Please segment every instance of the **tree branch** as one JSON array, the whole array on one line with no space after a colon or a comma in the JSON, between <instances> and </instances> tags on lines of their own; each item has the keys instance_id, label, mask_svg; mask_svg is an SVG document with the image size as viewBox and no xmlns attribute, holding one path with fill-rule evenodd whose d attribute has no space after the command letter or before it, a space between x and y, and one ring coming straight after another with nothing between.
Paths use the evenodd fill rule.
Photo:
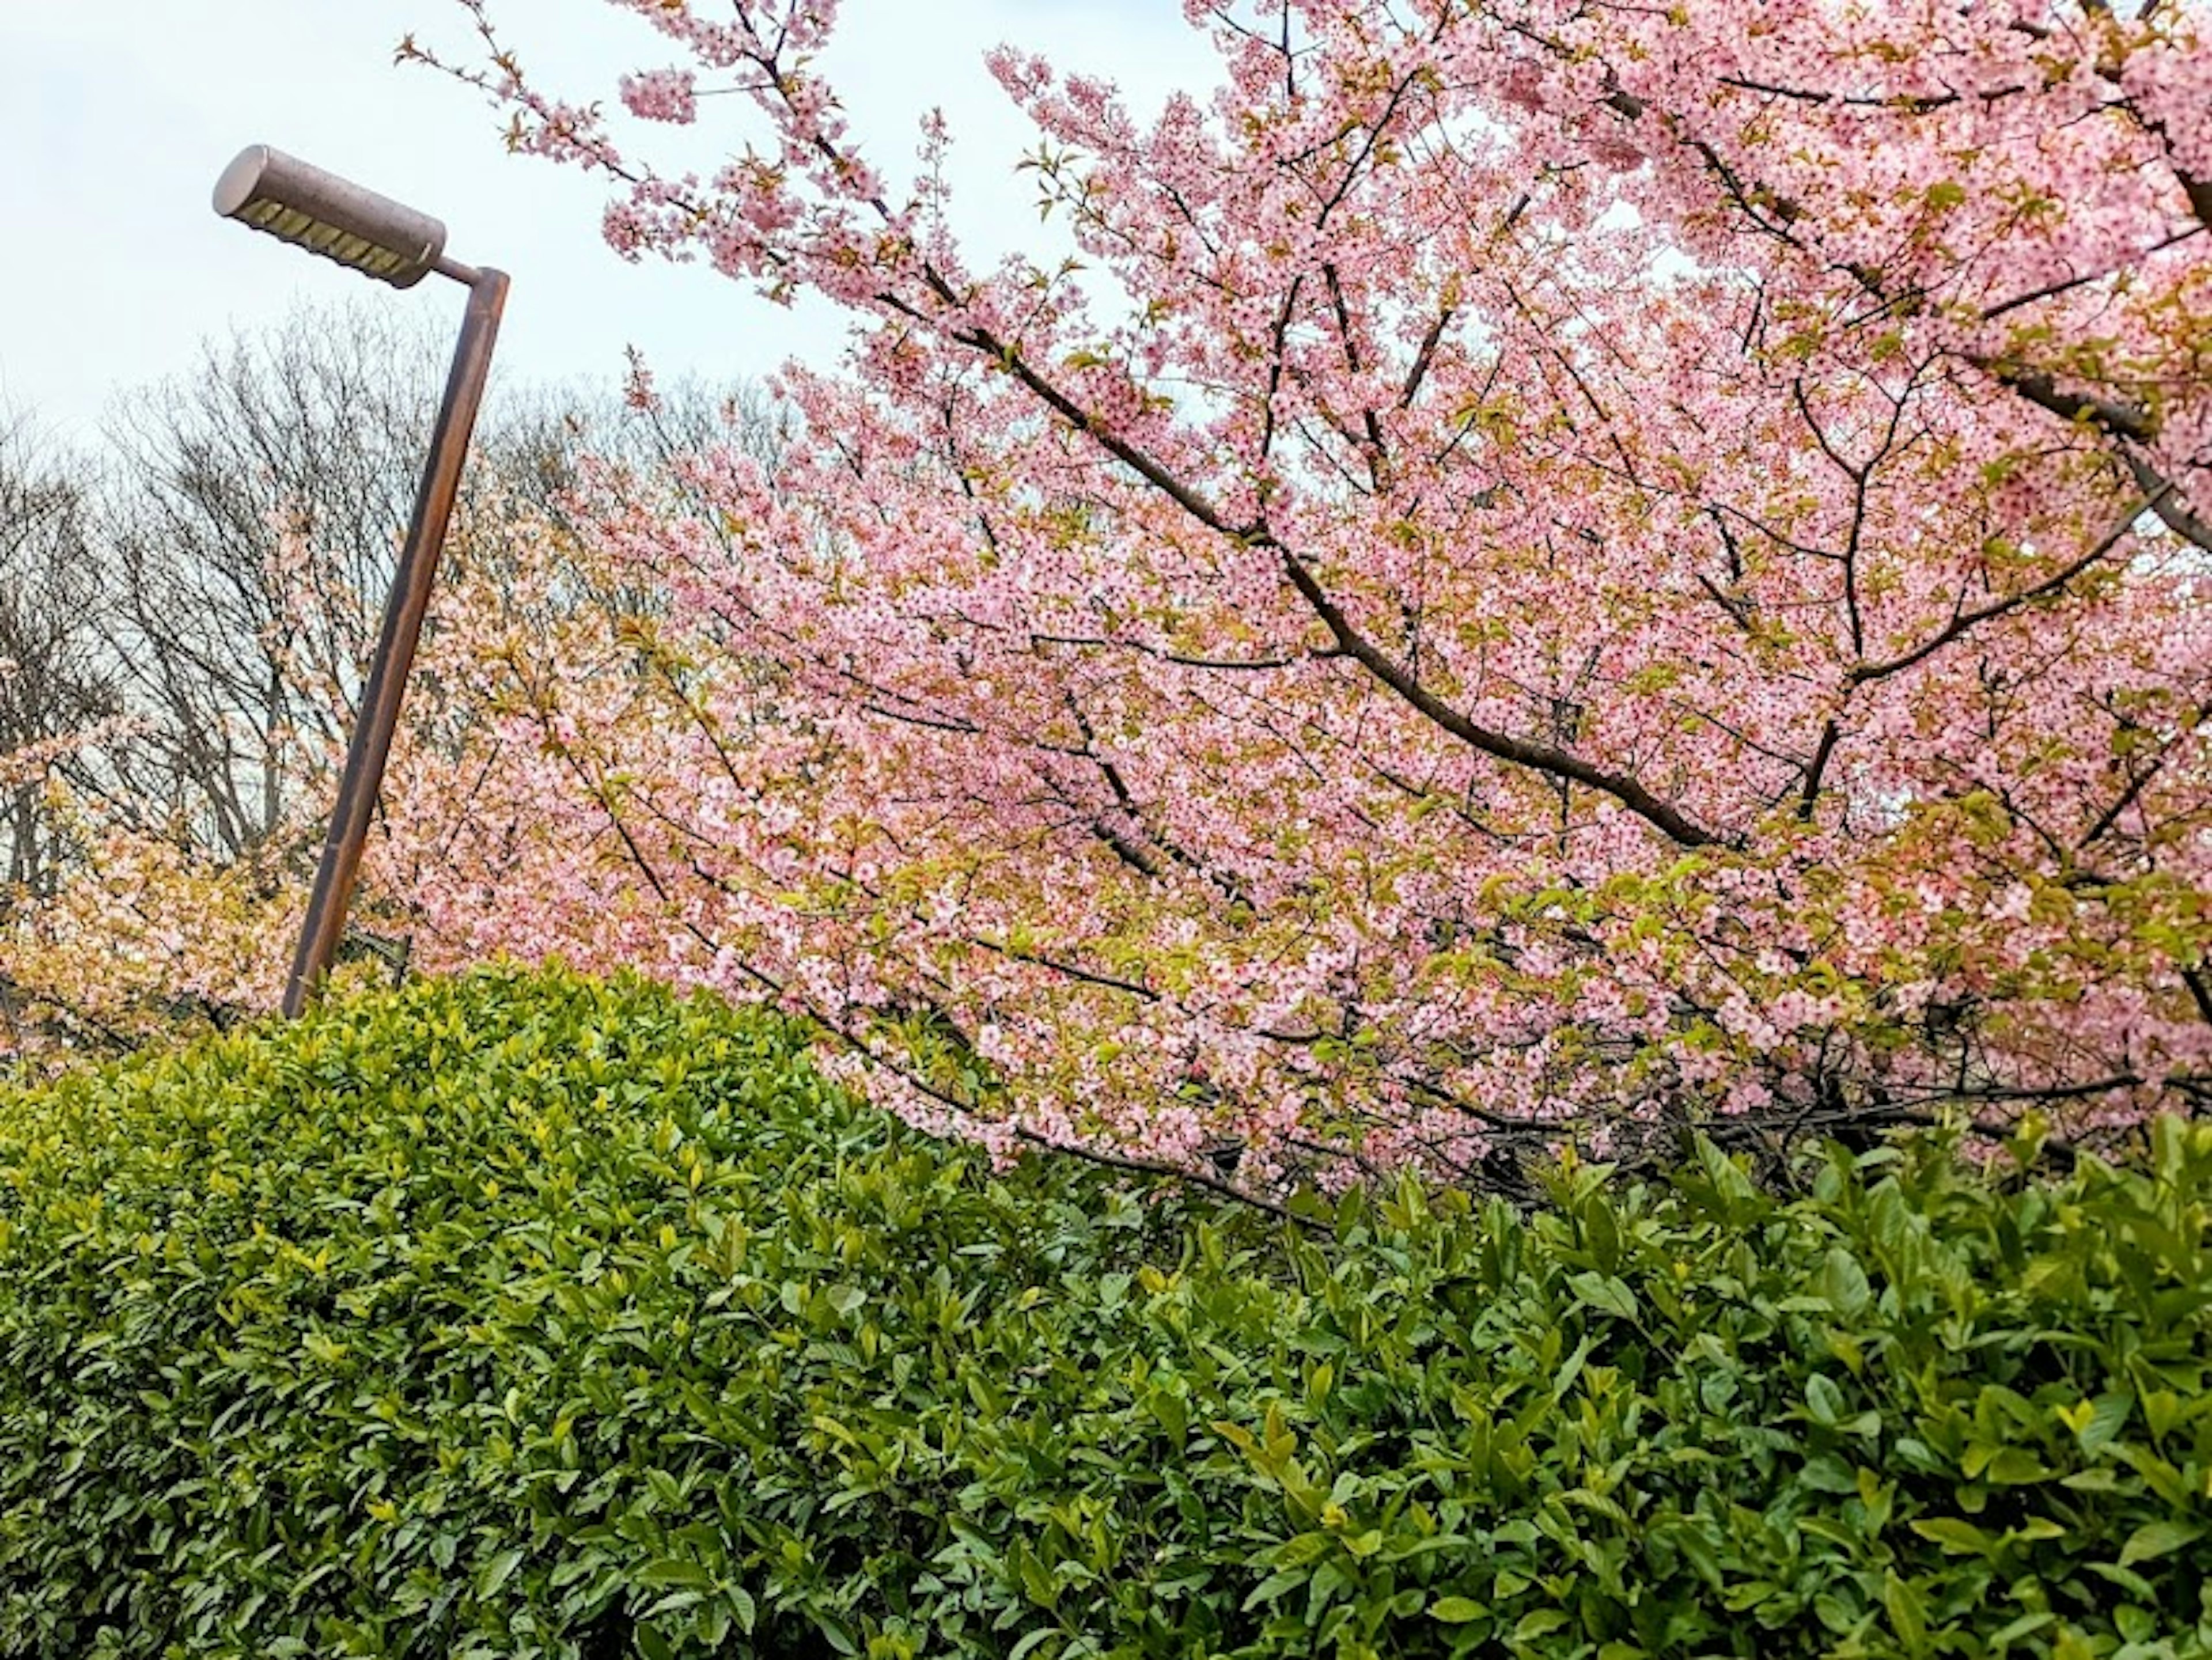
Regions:
<instances>
[{"instance_id":1,"label":"tree branch","mask_svg":"<svg viewBox=\"0 0 2212 1660\"><path fill-rule=\"evenodd\" d=\"M1858 664L1848 672L1845 683L1851 688L1893 675L1918 664L1974 627L2059 591L2113 550L2145 512L2153 510L2158 500L2173 487L2168 483L2158 495L2140 499L2124 512L2106 535L2079 557L2036 585L1974 609L1960 611L1944 628L1917 647L1886 661Z\"/></svg>"},{"instance_id":2,"label":"tree branch","mask_svg":"<svg viewBox=\"0 0 2212 1660\"><path fill-rule=\"evenodd\" d=\"M1345 655L1352 658L1400 698L1443 730L1484 754L1597 790L1618 801L1680 845L1694 848L1719 844L1725 839L1652 793L1636 780L1604 769L1568 751L1549 745L1518 739L1480 726L1442 701L1364 637L1325 592L1305 563L1289 550L1275 543L1291 581L1330 630Z\"/></svg>"}]
</instances>

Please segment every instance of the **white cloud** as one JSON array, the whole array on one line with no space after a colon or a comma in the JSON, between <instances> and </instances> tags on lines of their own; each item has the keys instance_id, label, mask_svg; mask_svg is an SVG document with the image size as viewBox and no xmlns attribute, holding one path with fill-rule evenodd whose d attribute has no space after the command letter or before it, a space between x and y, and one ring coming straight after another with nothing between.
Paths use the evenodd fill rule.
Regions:
<instances>
[{"instance_id":1,"label":"white cloud","mask_svg":"<svg viewBox=\"0 0 2212 1660\"><path fill-rule=\"evenodd\" d=\"M665 371L758 374L794 353L818 359L836 350L839 325L822 311L779 312L704 270L625 265L598 240L600 188L575 173L503 153L497 117L473 93L422 70L392 66L393 46L410 29L438 44L467 44L459 9L435 0L0 0L0 404L82 431L123 388L191 367L202 338L280 315L296 296L337 300L365 291L359 279L216 220L207 194L223 163L245 143L270 142L446 218L457 258L504 266L516 279L500 355L508 372L533 378L615 375L630 343ZM981 254L1035 238L1034 192L1013 171L1027 135L981 62L988 47L1006 40L1121 82L1140 107L1155 106L1170 87L1211 79L1211 58L1170 0L848 0L842 34L828 63L865 143L887 172L905 167L921 114L942 105L954 123L960 222ZM670 62L670 47L640 21L595 0L507 0L498 9L525 64L553 90L611 100L621 70ZM457 316L458 296L434 281L387 303ZM741 119L735 100L710 102L688 145L721 143L717 125Z\"/></svg>"}]
</instances>

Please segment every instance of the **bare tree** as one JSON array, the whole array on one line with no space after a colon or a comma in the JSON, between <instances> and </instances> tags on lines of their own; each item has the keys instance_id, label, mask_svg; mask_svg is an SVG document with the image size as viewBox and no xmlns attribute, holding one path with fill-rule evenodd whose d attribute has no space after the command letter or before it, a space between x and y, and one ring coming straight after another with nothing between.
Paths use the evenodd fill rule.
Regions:
<instances>
[{"instance_id":1,"label":"bare tree","mask_svg":"<svg viewBox=\"0 0 2212 1660\"><path fill-rule=\"evenodd\" d=\"M25 423L0 420L0 760L52 750L113 717L120 707L112 666L102 654L96 629L102 595L88 547L88 494L75 462L47 447ZM9 897L37 899L53 879L58 833L46 806L46 766L10 768L0 776L0 865Z\"/></svg>"},{"instance_id":2,"label":"bare tree","mask_svg":"<svg viewBox=\"0 0 2212 1660\"><path fill-rule=\"evenodd\" d=\"M586 460L666 482L680 463L729 445L772 473L796 435L796 413L756 381L720 383L686 374L647 392L641 371L634 363L628 391L598 383L533 386L502 398L482 448L500 489L508 499L556 523L567 523L567 497L578 488Z\"/></svg>"},{"instance_id":3,"label":"bare tree","mask_svg":"<svg viewBox=\"0 0 2212 1660\"><path fill-rule=\"evenodd\" d=\"M123 400L108 428L111 458L94 531L109 601L98 623L123 699L146 723L140 739L116 761L116 794L143 814L187 825L195 841L222 859L256 846L285 821L304 784L341 740L417 481L448 345L440 331L394 321L386 309L303 310L274 330L208 346L198 370ZM462 516L479 560L496 561L498 539L524 520L563 526L563 503L586 453L666 486L674 460L718 442L736 442L770 465L791 436L787 420L758 387L684 380L647 400L605 386L537 388L494 399L466 479ZM623 606L650 608L651 594L619 595Z\"/></svg>"},{"instance_id":4,"label":"bare tree","mask_svg":"<svg viewBox=\"0 0 2212 1660\"><path fill-rule=\"evenodd\" d=\"M118 404L107 431L113 459L99 503L96 541L111 602L100 623L125 698L146 727L118 769L122 789L149 810L181 817L211 852L228 858L258 843L283 822L307 766L339 737L410 507L442 370L443 344L427 331L364 308L302 311L273 331L208 346L198 373L157 385Z\"/></svg>"}]
</instances>

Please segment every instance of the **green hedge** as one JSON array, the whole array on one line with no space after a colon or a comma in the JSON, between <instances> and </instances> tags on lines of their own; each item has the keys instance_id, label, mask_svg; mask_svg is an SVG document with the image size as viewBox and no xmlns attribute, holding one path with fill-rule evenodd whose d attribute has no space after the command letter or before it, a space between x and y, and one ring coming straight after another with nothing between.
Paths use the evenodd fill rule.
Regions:
<instances>
[{"instance_id":1,"label":"green hedge","mask_svg":"<svg viewBox=\"0 0 2212 1660\"><path fill-rule=\"evenodd\" d=\"M825 1088L777 1024L636 985L484 976L357 1003L0 1101L0 1656L2115 1656L2210 1654L2212 1265L2206 1256L2212 1137L2166 1126L2140 1170L2002 1189L1934 1151L1835 1158L1784 1203L1711 1153L1663 1191L1577 1172L1535 1218L1407 1189L1342 1202L1332 1240L1048 1160L994 1174L977 1152L933 1144Z\"/></svg>"}]
</instances>

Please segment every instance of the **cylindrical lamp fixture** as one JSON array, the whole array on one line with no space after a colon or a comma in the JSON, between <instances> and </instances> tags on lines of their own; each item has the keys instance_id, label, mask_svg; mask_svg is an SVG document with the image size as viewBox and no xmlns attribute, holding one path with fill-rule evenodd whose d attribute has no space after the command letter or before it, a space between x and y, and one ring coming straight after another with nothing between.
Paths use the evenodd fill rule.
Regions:
<instances>
[{"instance_id":1,"label":"cylindrical lamp fixture","mask_svg":"<svg viewBox=\"0 0 2212 1660\"><path fill-rule=\"evenodd\" d=\"M242 151L222 173L212 197L216 211L398 288L410 288L437 266L447 236L442 222L266 145L253 145Z\"/></svg>"}]
</instances>

